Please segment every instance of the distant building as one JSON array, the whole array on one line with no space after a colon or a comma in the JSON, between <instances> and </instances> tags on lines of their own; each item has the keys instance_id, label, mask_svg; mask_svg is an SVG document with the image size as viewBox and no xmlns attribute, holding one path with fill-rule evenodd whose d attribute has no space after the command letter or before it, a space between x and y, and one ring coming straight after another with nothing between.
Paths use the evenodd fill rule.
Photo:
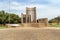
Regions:
<instances>
[{"instance_id":1,"label":"distant building","mask_svg":"<svg viewBox=\"0 0 60 40\"><path fill-rule=\"evenodd\" d=\"M37 19L37 23L45 23L46 27L48 24L48 18L40 18L42 19Z\"/></svg>"},{"instance_id":2,"label":"distant building","mask_svg":"<svg viewBox=\"0 0 60 40\"><path fill-rule=\"evenodd\" d=\"M26 7L26 14L23 14L22 12L21 17L21 23L24 24L29 25L30 27L33 23L33 26L37 26L42 25L47 26L48 24L48 18L46 18L36 19L36 7L30 8ZM24 25L24 26L25 26L26 25Z\"/></svg>"},{"instance_id":3,"label":"distant building","mask_svg":"<svg viewBox=\"0 0 60 40\"><path fill-rule=\"evenodd\" d=\"M26 7L26 14L23 14L22 12L21 17L21 22L20 26L23 27L47 27L48 25L48 18L43 18L37 19L36 16L36 7L30 8ZM9 27L12 26L10 27L15 27L20 25L14 25L16 24L12 25L13 24L9 25Z\"/></svg>"},{"instance_id":4,"label":"distant building","mask_svg":"<svg viewBox=\"0 0 60 40\"><path fill-rule=\"evenodd\" d=\"M32 8L31 8L26 7L26 14L21 14L21 22L23 23L36 23L36 7ZM26 22L24 22L24 21L25 21Z\"/></svg>"}]
</instances>

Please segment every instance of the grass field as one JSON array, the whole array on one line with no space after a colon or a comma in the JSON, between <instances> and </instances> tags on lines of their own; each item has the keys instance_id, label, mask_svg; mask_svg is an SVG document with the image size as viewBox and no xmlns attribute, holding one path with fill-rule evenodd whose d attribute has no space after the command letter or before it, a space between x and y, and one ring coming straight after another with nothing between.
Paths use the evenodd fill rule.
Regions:
<instances>
[{"instance_id":1,"label":"grass field","mask_svg":"<svg viewBox=\"0 0 60 40\"><path fill-rule=\"evenodd\" d=\"M60 27L60 24L53 23L49 25L51 26L49 27Z\"/></svg>"},{"instance_id":2,"label":"grass field","mask_svg":"<svg viewBox=\"0 0 60 40\"><path fill-rule=\"evenodd\" d=\"M6 26L0 26L0 29L7 28Z\"/></svg>"}]
</instances>

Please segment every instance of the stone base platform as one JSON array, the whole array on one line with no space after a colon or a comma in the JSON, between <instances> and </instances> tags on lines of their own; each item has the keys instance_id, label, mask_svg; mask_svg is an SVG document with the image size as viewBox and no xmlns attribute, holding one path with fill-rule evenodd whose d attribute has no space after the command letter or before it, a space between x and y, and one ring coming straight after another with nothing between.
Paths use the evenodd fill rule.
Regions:
<instances>
[{"instance_id":1,"label":"stone base platform","mask_svg":"<svg viewBox=\"0 0 60 40\"><path fill-rule=\"evenodd\" d=\"M27 27L47 27L49 25L42 23L24 23L20 26Z\"/></svg>"}]
</instances>

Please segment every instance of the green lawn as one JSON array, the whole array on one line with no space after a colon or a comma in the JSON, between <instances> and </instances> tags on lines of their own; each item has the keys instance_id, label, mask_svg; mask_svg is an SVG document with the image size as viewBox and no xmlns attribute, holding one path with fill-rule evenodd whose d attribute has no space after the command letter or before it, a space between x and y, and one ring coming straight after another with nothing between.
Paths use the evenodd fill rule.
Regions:
<instances>
[{"instance_id":1,"label":"green lawn","mask_svg":"<svg viewBox=\"0 0 60 40\"><path fill-rule=\"evenodd\" d=\"M7 28L6 26L0 26L0 29Z\"/></svg>"},{"instance_id":2,"label":"green lawn","mask_svg":"<svg viewBox=\"0 0 60 40\"><path fill-rule=\"evenodd\" d=\"M60 27L60 24L53 24L51 25L49 26L51 27Z\"/></svg>"},{"instance_id":3,"label":"green lawn","mask_svg":"<svg viewBox=\"0 0 60 40\"><path fill-rule=\"evenodd\" d=\"M49 25L52 27L60 27L60 25Z\"/></svg>"}]
</instances>

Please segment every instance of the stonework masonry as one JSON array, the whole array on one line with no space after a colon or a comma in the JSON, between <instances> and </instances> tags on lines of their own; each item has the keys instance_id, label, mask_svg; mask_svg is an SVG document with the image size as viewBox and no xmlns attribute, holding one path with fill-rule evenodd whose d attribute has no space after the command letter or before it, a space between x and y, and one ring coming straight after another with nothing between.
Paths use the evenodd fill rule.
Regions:
<instances>
[{"instance_id":1,"label":"stonework masonry","mask_svg":"<svg viewBox=\"0 0 60 40\"><path fill-rule=\"evenodd\" d=\"M21 17L21 23L25 26L32 26L30 27L39 26L48 26L48 18L44 18L36 19L36 7L31 8L27 7L26 8L26 14L23 14L22 12Z\"/></svg>"},{"instance_id":2,"label":"stonework masonry","mask_svg":"<svg viewBox=\"0 0 60 40\"><path fill-rule=\"evenodd\" d=\"M36 7L32 8L30 8L26 7L26 13L27 15L31 15L31 21L32 23L36 23Z\"/></svg>"}]
</instances>

